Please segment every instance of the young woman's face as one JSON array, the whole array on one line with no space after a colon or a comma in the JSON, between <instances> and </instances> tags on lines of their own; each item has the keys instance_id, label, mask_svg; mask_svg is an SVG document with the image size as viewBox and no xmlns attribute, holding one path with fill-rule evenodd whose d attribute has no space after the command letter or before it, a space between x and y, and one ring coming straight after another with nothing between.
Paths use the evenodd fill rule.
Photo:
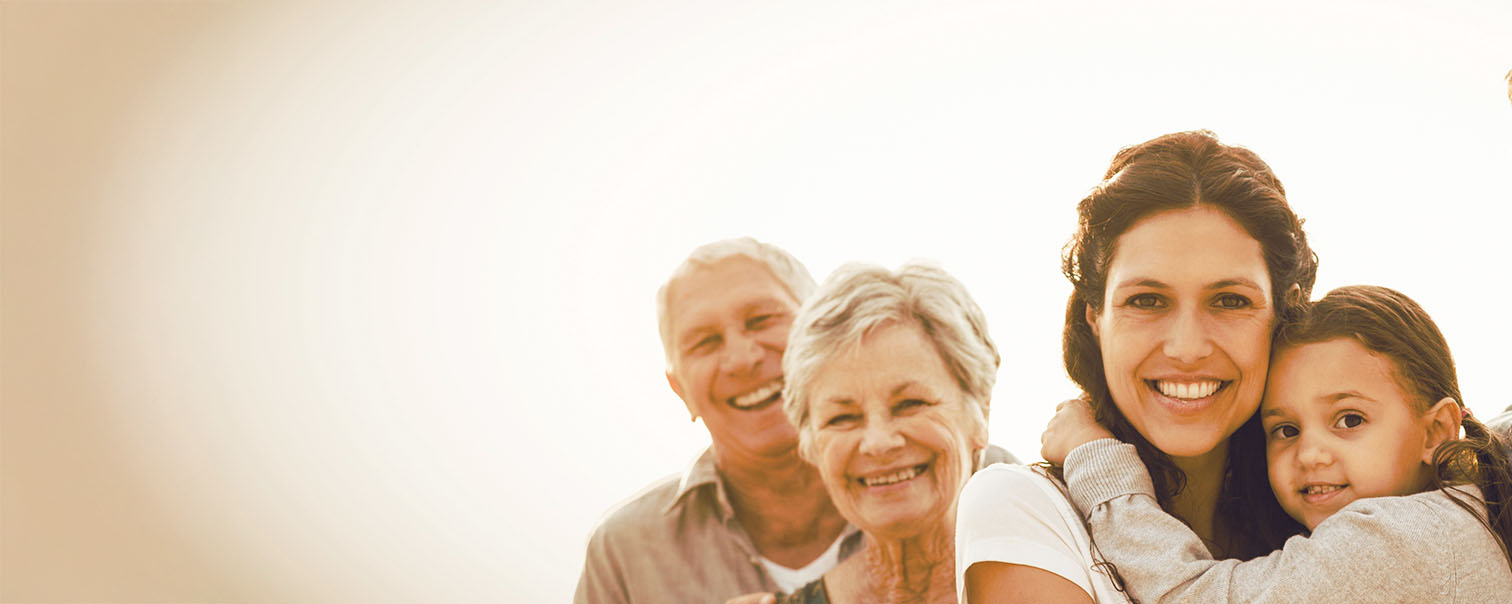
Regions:
<instances>
[{"instance_id":1,"label":"young woman's face","mask_svg":"<svg viewBox=\"0 0 1512 604\"><path fill-rule=\"evenodd\" d=\"M1100 342L1106 379L1115 404L1136 430L1158 449L1176 458L1204 456L1213 453L1257 410L1264 389L1273 321L1271 286L1260 244L1222 210L1202 206L1156 213L1137 222L1119 238L1107 272L1107 284L1101 312L1088 311L1088 319Z\"/></svg>"},{"instance_id":2,"label":"young woman's face","mask_svg":"<svg viewBox=\"0 0 1512 604\"><path fill-rule=\"evenodd\" d=\"M1422 491L1429 482L1432 447L1428 447L1428 428L1394 377L1392 362L1370 352L1352 338L1339 338L1322 342L1288 347L1277 352L1261 412L1266 438L1269 479L1281 507L1310 530L1350 502L1363 497L1404 495Z\"/></svg>"}]
</instances>

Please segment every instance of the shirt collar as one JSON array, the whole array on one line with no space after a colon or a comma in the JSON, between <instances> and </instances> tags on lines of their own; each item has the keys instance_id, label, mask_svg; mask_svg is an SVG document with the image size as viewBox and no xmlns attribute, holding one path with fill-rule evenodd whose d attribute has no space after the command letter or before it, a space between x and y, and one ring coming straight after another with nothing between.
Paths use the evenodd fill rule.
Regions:
<instances>
[{"instance_id":1,"label":"shirt collar","mask_svg":"<svg viewBox=\"0 0 1512 604\"><path fill-rule=\"evenodd\" d=\"M676 495L662 512L670 513L678 507L696 491L711 486L715 489L715 497L721 517L726 520L733 516L733 509L725 492L723 482L720 478L714 460L712 445L704 451L685 471L680 481Z\"/></svg>"}]
</instances>

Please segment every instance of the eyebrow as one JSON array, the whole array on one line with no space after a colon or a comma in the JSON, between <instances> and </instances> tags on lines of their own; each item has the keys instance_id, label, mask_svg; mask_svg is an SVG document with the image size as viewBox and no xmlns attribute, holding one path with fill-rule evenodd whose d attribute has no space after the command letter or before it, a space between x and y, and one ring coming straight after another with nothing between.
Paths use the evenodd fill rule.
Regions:
<instances>
[{"instance_id":1,"label":"eyebrow","mask_svg":"<svg viewBox=\"0 0 1512 604\"><path fill-rule=\"evenodd\" d=\"M1144 277L1133 277L1117 284L1114 289L1129 287L1147 287L1161 289L1171 289L1170 285L1156 279ZM1205 289L1212 290L1238 286L1251 288L1259 290L1261 286L1249 279L1238 277L1220 280L1207 285Z\"/></svg>"},{"instance_id":2,"label":"eyebrow","mask_svg":"<svg viewBox=\"0 0 1512 604\"><path fill-rule=\"evenodd\" d=\"M1333 393L1317 399L1317 402L1324 405L1332 405L1347 399L1358 399L1374 403L1379 402L1355 390L1347 390ZM1272 408L1261 413L1261 418L1267 418L1275 416L1285 415L1285 412L1276 408Z\"/></svg>"},{"instance_id":3,"label":"eyebrow","mask_svg":"<svg viewBox=\"0 0 1512 604\"><path fill-rule=\"evenodd\" d=\"M847 406L856 404L852 398L848 397L835 397L823 400L822 402L832 404ZM900 384L891 390L890 396L895 396L911 387L917 386L916 382L911 379Z\"/></svg>"}]
</instances>

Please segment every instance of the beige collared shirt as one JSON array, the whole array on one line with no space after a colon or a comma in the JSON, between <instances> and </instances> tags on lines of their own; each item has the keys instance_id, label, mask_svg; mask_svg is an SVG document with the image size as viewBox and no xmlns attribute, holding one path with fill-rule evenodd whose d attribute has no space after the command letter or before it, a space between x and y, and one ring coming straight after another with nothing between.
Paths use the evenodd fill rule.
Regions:
<instances>
[{"instance_id":1,"label":"beige collared shirt","mask_svg":"<svg viewBox=\"0 0 1512 604\"><path fill-rule=\"evenodd\" d=\"M715 467L712 449L706 450L681 477L673 476L655 483L608 514L590 538L585 563L574 600L576 604L661 603L721 603L734 596L756 592L775 592L779 589L766 572L756 549L736 518L723 483ZM848 529L837 560L843 560L861 547L861 532ZM995 446L986 451L986 463L1012 460L1012 456Z\"/></svg>"},{"instance_id":2,"label":"beige collared shirt","mask_svg":"<svg viewBox=\"0 0 1512 604\"><path fill-rule=\"evenodd\" d=\"M712 449L706 449L681 477L673 476L655 483L608 515L589 539L586 561L574 600L576 604L658 603L721 603L734 596L756 592L774 592L778 589L763 567L759 554L736 518L723 482L715 467ZM844 559L860 545L859 532L847 530L851 537L841 547L839 559Z\"/></svg>"}]
</instances>

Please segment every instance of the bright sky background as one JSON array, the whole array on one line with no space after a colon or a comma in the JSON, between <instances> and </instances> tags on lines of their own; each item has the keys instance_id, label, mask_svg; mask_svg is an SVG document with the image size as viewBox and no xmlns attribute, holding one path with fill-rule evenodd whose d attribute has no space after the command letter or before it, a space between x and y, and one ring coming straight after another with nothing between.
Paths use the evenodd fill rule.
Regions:
<instances>
[{"instance_id":1,"label":"bright sky background","mask_svg":"<svg viewBox=\"0 0 1512 604\"><path fill-rule=\"evenodd\" d=\"M899 2L511 2L495 6L322 8L287 5L238 8L183 46L174 65L138 82L140 101L121 113L106 172L79 176L98 181L95 234L85 242L86 330L96 344L87 376L113 393L107 414L135 475L225 579L261 601L568 601L589 531L605 511L656 478L680 471L709 441L665 384L653 292L696 244L747 234L791 250L820 279L842 263L933 259L963 281L984 309L1004 358L993 402L991 439L1024 459L1037 458L1039 432L1056 402L1075 393L1060 364L1059 332L1068 286L1059 272L1059 251L1074 227L1074 204L1097 182L1116 149L1168 132L1202 127L1259 153L1280 175L1322 261L1315 296L1341 284L1372 283L1404 290L1436 317L1457 356L1465 398L1484 417L1512 403L1503 386L1508 340L1512 118L1504 76L1512 65L1512 3L1362 1L1249 3L1186 2L1155 10L1137 3Z\"/></svg>"}]
</instances>

